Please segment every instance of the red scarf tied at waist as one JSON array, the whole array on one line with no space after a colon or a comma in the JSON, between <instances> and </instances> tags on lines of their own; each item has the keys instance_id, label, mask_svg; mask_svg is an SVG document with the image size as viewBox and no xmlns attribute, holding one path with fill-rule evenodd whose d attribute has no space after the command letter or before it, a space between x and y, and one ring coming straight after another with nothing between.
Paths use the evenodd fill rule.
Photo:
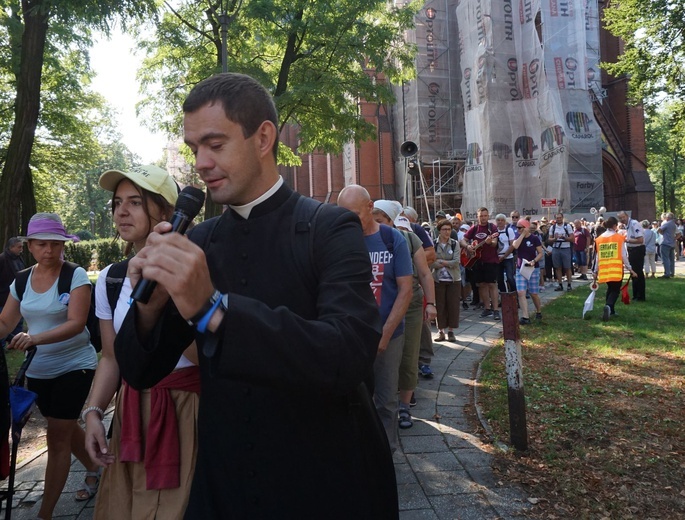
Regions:
<instances>
[{"instance_id":1,"label":"red scarf tied at waist","mask_svg":"<svg viewBox=\"0 0 685 520\"><path fill-rule=\"evenodd\" d=\"M196 366L176 370L162 380L150 390L150 415L144 453L144 464L146 472L146 489L172 489L180 486L180 448L178 426L174 403L169 390L181 390L200 394L200 369ZM122 424L120 444L120 460L124 462L140 462L143 458L142 433L142 418L140 406L140 392L136 390L124 382Z\"/></svg>"}]
</instances>

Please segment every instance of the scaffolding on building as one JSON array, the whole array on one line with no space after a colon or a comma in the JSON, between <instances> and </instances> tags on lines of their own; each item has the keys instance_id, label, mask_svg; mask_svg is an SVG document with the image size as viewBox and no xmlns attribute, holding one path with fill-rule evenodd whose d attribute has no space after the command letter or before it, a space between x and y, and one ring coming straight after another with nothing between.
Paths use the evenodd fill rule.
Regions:
<instances>
[{"instance_id":1,"label":"scaffolding on building","mask_svg":"<svg viewBox=\"0 0 685 520\"><path fill-rule=\"evenodd\" d=\"M425 191L420 178L416 176L412 176L413 183L412 187L414 207L419 214L422 221L430 221L435 218L435 214L439 211L451 214L458 213L462 202L464 171L466 156L466 150L455 150L447 154L447 158L439 158L427 163L422 162L421 170L425 179Z\"/></svg>"}]
</instances>

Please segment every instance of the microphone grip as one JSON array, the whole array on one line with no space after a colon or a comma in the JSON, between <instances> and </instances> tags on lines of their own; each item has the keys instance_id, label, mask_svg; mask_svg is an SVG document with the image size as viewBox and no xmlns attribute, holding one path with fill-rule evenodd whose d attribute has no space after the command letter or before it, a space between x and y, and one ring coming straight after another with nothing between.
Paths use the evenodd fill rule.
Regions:
<instances>
[{"instance_id":1,"label":"microphone grip","mask_svg":"<svg viewBox=\"0 0 685 520\"><path fill-rule=\"evenodd\" d=\"M133 290L131 296L132 299L138 302L143 304L147 304L158 282L152 280L140 279Z\"/></svg>"},{"instance_id":2,"label":"microphone grip","mask_svg":"<svg viewBox=\"0 0 685 520\"><path fill-rule=\"evenodd\" d=\"M142 278L136 285L132 292L131 296L132 300L136 301L143 304L147 304L158 282ZM176 211L171 220L172 228L170 232L177 232L184 235L192 219L183 213Z\"/></svg>"}]
</instances>

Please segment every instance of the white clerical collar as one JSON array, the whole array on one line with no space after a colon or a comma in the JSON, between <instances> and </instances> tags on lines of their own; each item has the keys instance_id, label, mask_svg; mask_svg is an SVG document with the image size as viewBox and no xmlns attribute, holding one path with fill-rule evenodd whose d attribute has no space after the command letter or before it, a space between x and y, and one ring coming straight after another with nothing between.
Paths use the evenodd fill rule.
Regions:
<instances>
[{"instance_id":1,"label":"white clerical collar","mask_svg":"<svg viewBox=\"0 0 685 520\"><path fill-rule=\"evenodd\" d=\"M278 179L274 185L265 193L255 200L247 204L238 206L230 205L228 206L232 209L242 217L245 219L248 219L252 209L269 198L277 192L284 182L283 178L279 175Z\"/></svg>"}]
</instances>

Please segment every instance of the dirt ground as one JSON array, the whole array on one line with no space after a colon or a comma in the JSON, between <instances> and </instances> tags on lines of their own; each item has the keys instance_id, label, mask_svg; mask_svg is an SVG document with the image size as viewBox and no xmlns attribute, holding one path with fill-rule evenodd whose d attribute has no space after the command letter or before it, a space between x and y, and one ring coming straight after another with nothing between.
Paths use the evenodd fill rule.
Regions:
<instances>
[{"instance_id":1,"label":"dirt ground","mask_svg":"<svg viewBox=\"0 0 685 520\"><path fill-rule=\"evenodd\" d=\"M17 462L18 466L23 461L31 457L46 446L46 434L47 422L37 409L32 413L31 417L23 429L18 451Z\"/></svg>"}]
</instances>

